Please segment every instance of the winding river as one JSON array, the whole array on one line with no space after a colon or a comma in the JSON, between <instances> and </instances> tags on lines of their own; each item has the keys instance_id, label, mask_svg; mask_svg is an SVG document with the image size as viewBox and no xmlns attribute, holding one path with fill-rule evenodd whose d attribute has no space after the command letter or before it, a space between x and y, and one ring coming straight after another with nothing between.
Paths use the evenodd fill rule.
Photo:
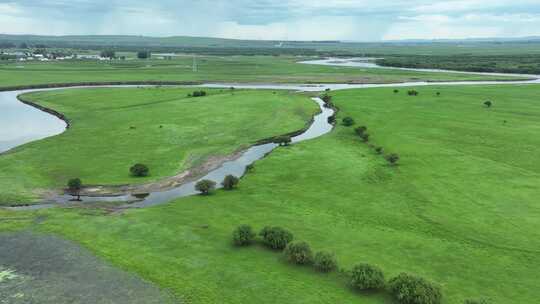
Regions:
<instances>
[{"instance_id":1,"label":"winding river","mask_svg":"<svg viewBox=\"0 0 540 304\"><path fill-rule=\"evenodd\" d=\"M40 89L0 92L0 155L18 146L26 143L62 133L66 127L66 123L54 116L18 101L17 95L34 91L57 90L56 89ZM275 142L253 146L242 153L238 158L224 163L219 167L199 179L181 185L173 189L135 196L130 194L121 196L107 197L83 197L84 202L122 201L127 203L122 207L131 208L141 208L165 203L177 198L196 194L194 186L197 181L203 179L210 179L219 184L226 175L244 176L247 166L262 158L279 146ZM540 83L540 75L529 75L461 72L441 70L405 69L415 71L444 72L498 76L526 76L532 80L506 81L470 81L448 82L412 82L388 84L344 84L294 85L269 84L265 85L256 84L210 83L198 86L213 88L226 88L230 87L250 89L273 89L318 92L328 89L335 90L362 88L444 85L480 85L503 84L531 84ZM315 116L312 123L308 129L299 135L292 138L293 144L321 136L331 131L333 127L327 119L334 114L334 110L324 107L324 103L318 98L312 98L320 106L321 112ZM332 65L365 68L384 68L364 59L343 59L330 58L323 60L301 62L307 64ZM20 207L13 207L13 209L37 209L69 204L72 196L62 195L53 200L42 204Z\"/></svg>"}]
</instances>

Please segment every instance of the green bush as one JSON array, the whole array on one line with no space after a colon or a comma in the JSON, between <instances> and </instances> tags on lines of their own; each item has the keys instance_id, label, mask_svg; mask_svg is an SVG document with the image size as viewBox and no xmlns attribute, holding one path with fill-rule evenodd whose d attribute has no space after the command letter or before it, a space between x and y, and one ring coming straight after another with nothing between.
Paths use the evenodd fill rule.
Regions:
<instances>
[{"instance_id":1,"label":"green bush","mask_svg":"<svg viewBox=\"0 0 540 304\"><path fill-rule=\"evenodd\" d=\"M394 153L393 153L391 154L390 154L385 157L388 162L392 165L396 165L400 158L398 154Z\"/></svg>"},{"instance_id":2,"label":"green bush","mask_svg":"<svg viewBox=\"0 0 540 304\"><path fill-rule=\"evenodd\" d=\"M284 252L286 258L290 262L301 265L310 264L313 260L313 255L310 246L305 242L302 241L298 242L292 242L287 245Z\"/></svg>"},{"instance_id":3,"label":"green bush","mask_svg":"<svg viewBox=\"0 0 540 304\"><path fill-rule=\"evenodd\" d=\"M262 238L265 245L273 249L278 250L283 250L287 245L287 244L293 240L293 235L287 230L280 227L264 227L259 234Z\"/></svg>"},{"instance_id":4,"label":"green bush","mask_svg":"<svg viewBox=\"0 0 540 304\"><path fill-rule=\"evenodd\" d=\"M353 118L349 117L346 117L342 119L342 124L345 126L351 126L355 124L355 122Z\"/></svg>"},{"instance_id":5,"label":"green bush","mask_svg":"<svg viewBox=\"0 0 540 304\"><path fill-rule=\"evenodd\" d=\"M315 253L314 262L314 266L317 271L324 272L329 272L333 271L337 269L337 261L334 254L328 252L322 251Z\"/></svg>"},{"instance_id":6,"label":"green bush","mask_svg":"<svg viewBox=\"0 0 540 304\"><path fill-rule=\"evenodd\" d=\"M486 101L485 100L484 105L489 108L491 107L493 103L490 101Z\"/></svg>"},{"instance_id":7,"label":"green bush","mask_svg":"<svg viewBox=\"0 0 540 304\"><path fill-rule=\"evenodd\" d=\"M251 226L247 225L241 225L236 228L233 232L233 243L237 246L243 246L250 245L254 240L256 236L256 235Z\"/></svg>"},{"instance_id":8,"label":"green bush","mask_svg":"<svg viewBox=\"0 0 540 304\"><path fill-rule=\"evenodd\" d=\"M465 300L464 304L491 304L492 302L486 299L467 299L469 300Z\"/></svg>"},{"instance_id":9,"label":"green bush","mask_svg":"<svg viewBox=\"0 0 540 304\"><path fill-rule=\"evenodd\" d=\"M406 304L437 304L441 303L442 297L442 293L438 287L422 278L407 274L402 273L388 282L389 290L392 295L399 303Z\"/></svg>"},{"instance_id":10,"label":"green bush","mask_svg":"<svg viewBox=\"0 0 540 304\"><path fill-rule=\"evenodd\" d=\"M224 179L222 183L221 183L224 189L227 190L231 190L235 188L239 182L239 178L233 175L227 175Z\"/></svg>"},{"instance_id":11,"label":"green bush","mask_svg":"<svg viewBox=\"0 0 540 304\"><path fill-rule=\"evenodd\" d=\"M367 264L357 264L350 272L350 283L352 287L361 290L376 290L384 288L385 284L384 275L381 269L375 266Z\"/></svg>"},{"instance_id":12,"label":"green bush","mask_svg":"<svg viewBox=\"0 0 540 304\"><path fill-rule=\"evenodd\" d=\"M212 192L211 191L215 189L216 184L214 181L208 180L202 180L198 182L197 182L195 186L195 189L201 193L203 195L208 195Z\"/></svg>"},{"instance_id":13,"label":"green bush","mask_svg":"<svg viewBox=\"0 0 540 304\"><path fill-rule=\"evenodd\" d=\"M375 150L377 154L383 154L384 152L384 151L383 147L376 147Z\"/></svg>"},{"instance_id":14,"label":"green bush","mask_svg":"<svg viewBox=\"0 0 540 304\"><path fill-rule=\"evenodd\" d=\"M146 165L142 164L139 163L134 165L130 168L130 172L132 176L139 177L144 177L149 175L149 169Z\"/></svg>"},{"instance_id":15,"label":"green bush","mask_svg":"<svg viewBox=\"0 0 540 304\"><path fill-rule=\"evenodd\" d=\"M69 193L73 196L77 196L77 200L80 200L80 192L82 188L82 182L80 178L73 178L69 180L67 184Z\"/></svg>"},{"instance_id":16,"label":"green bush","mask_svg":"<svg viewBox=\"0 0 540 304\"><path fill-rule=\"evenodd\" d=\"M361 136L367 131L367 127L365 126L362 126L355 128L355 131L357 135Z\"/></svg>"}]
</instances>

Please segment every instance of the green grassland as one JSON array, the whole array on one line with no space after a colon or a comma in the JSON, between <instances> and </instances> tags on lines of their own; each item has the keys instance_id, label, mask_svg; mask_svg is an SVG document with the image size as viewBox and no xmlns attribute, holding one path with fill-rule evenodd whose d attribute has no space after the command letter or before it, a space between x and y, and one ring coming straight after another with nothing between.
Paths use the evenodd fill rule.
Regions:
<instances>
[{"instance_id":1,"label":"green grassland","mask_svg":"<svg viewBox=\"0 0 540 304\"><path fill-rule=\"evenodd\" d=\"M304 58L285 56L278 57L270 56L230 56L226 57L212 56L199 57L197 62L198 70L194 72L192 66L193 60L191 56L177 57L173 60L117 60L109 62L87 61L41 62L18 62L0 63L0 87L40 84L121 81L154 81L217 82L284 83L388 83L412 81L453 81L476 80L518 79L514 77L471 75L448 73L419 72L377 69L365 69L346 67L317 66L296 63Z\"/></svg>"},{"instance_id":2,"label":"green grassland","mask_svg":"<svg viewBox=\"0 0 540 304\"><path fill-rule=\"evenodd\" d=\"M540 266L540 208L538 204L540 171L537 149L540 145L540 105L537 101L540 87L531 85L513 86L422 87L416 97L407 96L404 87L396 95L391 88L341 91L333 93L336 105L340 108L339 117L351 116L371 134L371 143L401 155L400 166L392 167L356 136L351 128L338 125L333 132L321 138L277 150L256 164L254 171L242 179L239 190L231 192L220 191L209 197L198 196L180 199L162 206L107 215L98 210L56 209L25 213L1 212L0 227L5 230L32 226L36 231L56 233L82 244L96 254L173 292L187 303L393 303L385 295L357 293L347 288L344 278L338 274L322 275L308 268L289 265L276 253L257 246L240 249L231 246L230 233L238 224L247 223L259 229L266 225L280 225L294 232L296 239L306 240L316 249L334 250L342 267L348 270L354 263L365 262L379 265L389 277L403 271L414 273L440 284L444 293L444 303L458 304L467 298L487 297L498 303L534 303L540 295L537 270ZM494 106L486 109L482 103L489 98ZM32 223L32 216L45 220Z\"/></svg>"},{"instance_id":3,"label":"green grassland","mask_svg":"<svg viewBox=\"0 0 540 304\"><path fill-rule=\"evenodd\" d=\"M206 97L190 98L186 95L196 89L189 88L96 88L92 89L71 89L27 94L22 97L65 114L71 121L71 128L62 134L22 146L0 157L1 170L0 177L0 203L27 202L36 198L37 190L58 189L64 186L69 178L79 177L87 184L123 184L147 182L174 175L184 170L200 164L212 156L224 156L265 138L303 129L319 107L303 95L286 92L243 90L209 90ZM152 169L149 177L136 179L129 176L129 167L136 163L144 163Z\"/></svg>"}]
</instances>

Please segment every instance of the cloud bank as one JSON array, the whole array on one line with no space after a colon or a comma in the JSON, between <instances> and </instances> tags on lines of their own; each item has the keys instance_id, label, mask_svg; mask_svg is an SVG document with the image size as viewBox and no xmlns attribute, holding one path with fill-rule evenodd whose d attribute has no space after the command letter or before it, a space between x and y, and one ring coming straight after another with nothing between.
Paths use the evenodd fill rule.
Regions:
<instances>
[{"instance_id":1,"label":"cloud bank","mask_svg":"<svg viewBox=\"0 0 540 304\"><path fill-rule=\"evenodd\" d=\"M121 34L163 36L183 35L249 39L296 40L345 40L368 41L412 39L476 38L497 37L540 36L540 0L464 0L442 1L414 0L375 1L357 0L290 0L280 1L258 0L213 0L186 1L160 0L153 1L55 0L42 1L32 0L0 0L0 33L15 34L71 35L82 34Z\"/></svg>"}]
</instances>

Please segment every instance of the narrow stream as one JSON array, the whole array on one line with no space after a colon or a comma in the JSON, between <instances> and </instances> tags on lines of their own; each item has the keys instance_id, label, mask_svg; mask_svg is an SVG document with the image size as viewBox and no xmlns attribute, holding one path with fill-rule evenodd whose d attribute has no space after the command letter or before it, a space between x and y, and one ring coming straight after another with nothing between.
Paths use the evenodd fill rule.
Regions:
<instances>
[{"instance_id":1,"label":"narrow stream","mask_svg":"<svg viewBox=\"0 0 540 304\"><path fill-rule=\"evenodd\" d=\"M26 143L62 133L66 126L65 122L54 116L22 103L16 99L18 95L34 91L56 90L60 88L40 89L4 92L0 92L0 153L4 152ZM129 195L110 197L83 197L83 202L126 202L125 208L141 208L165 203L177 198L193 195L197 193L194 188L197 181L204 179L215 181L219 185L226 175L244 176L247 166L262 158L279 146L275 142L251 147L235 160L226 162L218 168L197 180L169 190L134 196ZM360 88L395 87L425 86L436 85L481 85L504 84L531 84L540 83L540 76L488 73L461 72L441 70L426 70L433 72L453 72L457 73L514 76L526 76L535 79L519 81L472 81L450 82L414 82L387 84L300 84L296 85L266 84L257 84L211 83L198 86L212 88L224 88L233 87L243 89L271 89L321 92L327 89L336 90ZM293 144L324 135L331 131L333 126L328 123L328 118L334 114L333 110L325 107L323 102L318 98L312 98L320 106L321 112L315 116L311 125L304 133L292 138ZM313 64L347 66L367 68L383 68L371 62L367 62L357 59L341 59L329 58L324 60L312 61L302 63ZM20 210L37 209L69 204L72 197L68 195L62 195L51 201L42 204L10 208ZM416 71L427 71L422 69L405 69Z\"/></svg>"}]
</instances>

